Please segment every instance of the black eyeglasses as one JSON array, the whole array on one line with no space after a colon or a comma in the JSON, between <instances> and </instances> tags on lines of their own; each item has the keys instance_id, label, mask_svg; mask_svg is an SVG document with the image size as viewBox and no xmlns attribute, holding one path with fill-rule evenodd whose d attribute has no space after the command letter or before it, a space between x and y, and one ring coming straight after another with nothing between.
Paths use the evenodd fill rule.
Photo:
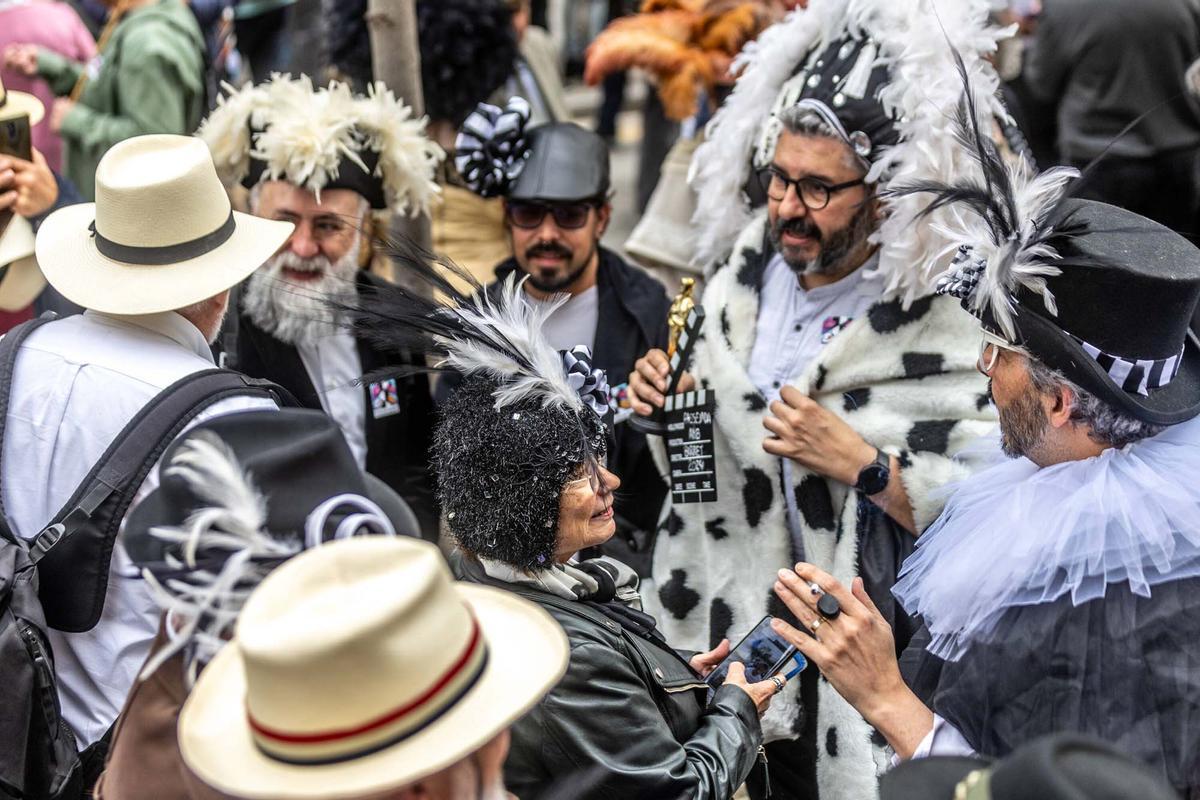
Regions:
<instances>
[{"instance_id":1,"label":"black eyeglasses","mask_svg":"<svg viewBox=\"0 0 1200 800\"><path fill-rule=\"evenodd\" d=\"M866 183L862 178L838 184L830 185L811 177L793 179L773 164L759 171L758 176L762 189L773 202L785 200L789 187L794 188L798 197L804 206L810 210L821 210L827 206L834 193Z\"/></svg>"},{"instance_id":2,"label":"black eyeglasses","mask_svg":"<svg viewBox=\"0 0 1200 800\"><path fill-rule=\"evenodd\" d=\"M509 201L506 206L506 217L511 224L522 229L533 229L539 227L548 213L552 215L556 225L563 229L579 229L587 223L590 211L595 207L595 203L585 202L559 203L549 204L519 201Z\"/></svg>"}]
</instances>

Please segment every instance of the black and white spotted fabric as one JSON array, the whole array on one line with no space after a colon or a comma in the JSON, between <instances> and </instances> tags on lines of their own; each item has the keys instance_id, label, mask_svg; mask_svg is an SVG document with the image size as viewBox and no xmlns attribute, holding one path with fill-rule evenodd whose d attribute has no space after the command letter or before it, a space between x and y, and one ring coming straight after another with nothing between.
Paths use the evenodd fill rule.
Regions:
<instances>
[{"instance_id":1,"label":"black and white spotted fabric","mask_svg":"<svg viewBox=\"0 0 1200 800\"><path fill-rule=\"evenodd\" d=\"M759 301L758 283L766 260L763 250L764 210L741 235L730 259L711 273L702 300L707 316L691 362L699 384L716 390L715 440L720 501L672 507L668 499L653 558L653 591L644 591L646 605L675 647L706 649L726 636L736 643L764 614L783 612L771 589L778 569L796 563L785 519L785 490L796 497L806 558L847 583L858 573L859 499L853 489L794 466L791 485L783 486L779 460L763 451L765 402L746 373L754 341ZM978 399L987 390L984 378L975 370L979 324L950 297L924 297L905 309L897 302L879 302L830 341L818 359L788 381L846 420L868 441L901 458L904 478L920 528L930 524L942 508L930 490L966 475L966 468L946 457L994 428L993 411ZM872 742L872 728L822 680L818 707L818 770L822 800L861 800L877 796L876 772L887 764L881 741ZM795 737L798 726L797 681L793 681L767 712L762 724L768 741Z\"/></svg>"}]
</instances>

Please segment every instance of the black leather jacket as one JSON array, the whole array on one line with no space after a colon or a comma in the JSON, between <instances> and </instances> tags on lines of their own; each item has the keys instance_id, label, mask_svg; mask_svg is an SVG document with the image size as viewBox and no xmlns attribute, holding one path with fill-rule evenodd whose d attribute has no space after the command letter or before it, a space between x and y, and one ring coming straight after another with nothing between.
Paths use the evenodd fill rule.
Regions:
<instances>
[{"instance_id":1,"label":"black leather jacket","mask_svg":"<svg viewBox=\"0 0 1200 800\"><path fill-rule=\"evenodd\" d=\"M597 610L594 604L567 600L530 587L502 583L485 576L479 563L465 558L458 566L464 579L504 588L539 604L561 624L570 642L570 661L565 677L533 710L513 726L511 750L504 769L507 788L523 800L573 798L596 800L673 800L681 798L720 800L731 797L754 767L762 736L758 714L747 693L733 686L722 687L705 708L706 687L681 655L653 637L640 635Z\"/></svg>"}]
</instances>

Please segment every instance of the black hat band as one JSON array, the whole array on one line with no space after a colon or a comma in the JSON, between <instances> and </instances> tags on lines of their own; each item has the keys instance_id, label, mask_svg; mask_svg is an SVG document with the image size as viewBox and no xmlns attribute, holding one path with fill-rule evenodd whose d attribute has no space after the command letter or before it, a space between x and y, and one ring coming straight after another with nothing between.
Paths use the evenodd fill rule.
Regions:
<instances>
[{"instance_id":1,"label":"black hat band","mask_svg":"<svg viewBox=\"0 0 1200 800\"><path fill-rule=\"evenodd\" d=\"M231 238L236 228L235 218L232 209L225 222L215 230L195 239L171 245L146 247L120 244L104 237L98 231L94 220L89 226L98 251L108 258L125 263L138 265L153 266L183 262L199 257L215 250Z\"/></svg>"},{"instance_id":2,"label":"black hat band","mask_svg":"<svg viewBox=\"0 0 1200 800\"><path fill-rule=\"evenodd\" d=\"M1176 355L1161 359L1142 359L1132 360L1106 353L1095 346L1075 336L1071 335L1091 358L1097 362L1108 374L1111 379L1126 392L1148 396L1149 390L1161 388L1169 384L1177 374L1182 363L1183 347Z\"/></svg>"}]
</instances>

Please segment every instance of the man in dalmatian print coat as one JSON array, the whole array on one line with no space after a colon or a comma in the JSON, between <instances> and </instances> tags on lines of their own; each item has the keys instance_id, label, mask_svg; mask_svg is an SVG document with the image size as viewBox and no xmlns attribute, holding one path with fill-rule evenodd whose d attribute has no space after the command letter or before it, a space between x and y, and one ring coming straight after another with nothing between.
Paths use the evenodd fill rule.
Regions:
<instances>
[{"instance_id":1,"label":"man in dalmatian print coat","mask_svg":"<svg viewBox=\"0 0 1200 800\"><path fill-rule=\"evenodd\" d=\"M716 392L714 435L719 500L710 503L667 505L656 541L651 585L643 588L645 605L675 646L709 649L726 639L736 643L765 615L792 617L771 591L779 570L804 559L847 583L860 576L868 592L894 628L898 648L912 635L913 624L890 596L900 565L942 509L942 486L968 476L970 467L953 456L996 426L985 378L975 370L980 335L953 301L934 296L921 271L941 246L928 219L912 219L902 232L893 227L900 206L873 165L897 151L907 152L902 128L877 99L892 78L877 54L887 43L844 34L817 40L795 75L776 78L774 113L760 128L751 176L766 196L766 206L749 216L725 258L709 272L701 303L707 313L680 391L701 387ZM885 741L810 666L777 697L763 721L772 793L777 798L860 800L877 796L877 774L889 764ZM662 351L650 351L629 380L639 415L662 404L668 363ZM962 88L946 43L945 107L927 112L951 117ZM829 4L816 0L784 23L794 41L806 14L820 14ZM942 85L931 80L913 93L927 98ZM742 114L736 90L723 112ZM886 4L859 2L856 7L871 6L886 17ZM770 36L759 58L769 58L775 43ZM908 178L940 171L928 165Z\"/></svg>"}]
</instances>

